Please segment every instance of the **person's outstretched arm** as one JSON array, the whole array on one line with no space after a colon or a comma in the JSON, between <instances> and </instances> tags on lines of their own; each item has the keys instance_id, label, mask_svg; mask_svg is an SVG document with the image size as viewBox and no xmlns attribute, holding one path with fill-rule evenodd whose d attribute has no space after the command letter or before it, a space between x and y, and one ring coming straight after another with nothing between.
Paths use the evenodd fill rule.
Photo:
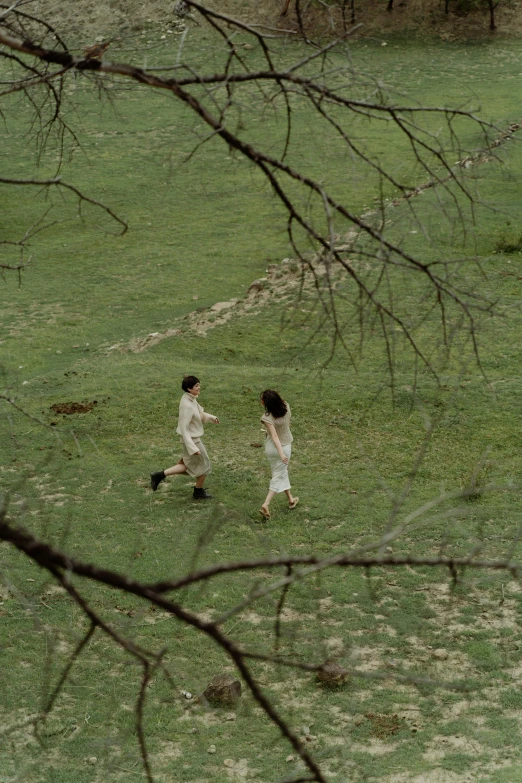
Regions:
<instances>
[{"instance_id":1,"label":"person's outstretched arm","mask_svg":"<svg viewBox=\"0 0 522 783\"><path fill-rule=\"evenodd\" d=\"M204 411L204 410L200 405L200 412L201 418L203 423L211 422L212 423L219 424L219 418L215 416Z\"/></svg>"}]
</instances>

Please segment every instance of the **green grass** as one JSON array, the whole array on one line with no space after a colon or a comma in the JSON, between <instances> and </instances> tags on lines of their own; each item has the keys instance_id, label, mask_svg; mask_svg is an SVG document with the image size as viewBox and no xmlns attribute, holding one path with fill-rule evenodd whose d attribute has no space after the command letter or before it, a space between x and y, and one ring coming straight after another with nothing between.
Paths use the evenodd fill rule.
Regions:
<instances>
[{"instance_id":1,"label":"green grass","mask_svg":"<svg viewBox=\"0 0 522 783\"><path fill-rule=\"evenodd\" d=\"M424 194L418 208L431 228L432 246L412 231L408 210L396 207L390 231L423 256L478 254L488 275L487 284L469 263L461 273L499 298L503 318L480 321L479 339L487 382L475 364L443 366L441 390L425 372L417 378L421 409L412 401L412 361L399 351L395 406L390 397L382 343L370 334L357 373L341 352L322 370L330 344L327 334L306 345L313 323L307 312L282 329L285 305L275 301L263 311L209 331L205 339L186 333L140 353L108 351L113 344L165 328L196 307L239 296L267 264L289 254L282 213L256 174L212 142L186 165L177 165L193 144L193 120L165 97L141 92L116 99L117 114L107 106L101 114L94 93L79 86L74 94L83 116L81 138L87 158L78 152L63 174L128 218L131 228L125 237L116 237L114 225L89 208L81 223L71 202L53 212L65 220L41 235L21 286L9 275L3 283L1 351L5 381L21 407L54 426L50 431L6 408L0 430L1 484L22 524L74 556L150 581L185 573L197 548L197 565L284 552L328 554L375 540L389 516L390 494L400 492L425 434L423 413L440 418L404 514L445 490L464 488L487 450L486 481L519 483L520 287L516 257L494 254L502 235L518 235L520 147L501 152L503 165L484 164L475 171L484 199L509 214L481 209L469 244L448 233L432 192ZM311 675L252 664L262 684L297 731L309 726L314 753L334 780L384 780L401 773L412 779L438 769L459 781L471 770L477 780L516 782L520 764L519 675L521 591L504 576L466 573L466 587L453 589L445 571L374 569L371 574L332 570L291 587L281 643L283 652L317 662L344 645L347 662L366 671L402 672L471 686L463 691L360 678L338 691L318 686ZM106 619L137 642L157 650L165 648L175 690L158 674L149 688L146 713L152 767L160 783L230 779L224 760L236 761L236 778L266 782L287 778L300 770L289 749L246 692L234 716L189 705L179 691L199 692L229 662L211 642L132 597L82 583L85 593ZM37 740L24 729L2 739L0 781L130 781L142 777L133 713L139 686L140 670L100 634L95 635ZM1 723L9 726L39 709L87 625L79 612L31 562L2 545L2 633ZM399 39L382 49L379 42L355 45L354 56L413 96L434 104L463 101L476 91L485 117L501 124L519 118L520 92L514 79L518 44L420 46ZM392 546L395 553L465 555L480 539L484 558L502 556L521 523L517 492L500 491L461 505L460 514L415 530ZM223 422L205 434L215 470L209 482L217 503L193 506L189 479L170 480L154 496L147 487L148 474L177 460L179 448L175 431L180 379L185 372L196 372L203 382L202 404ZM259 442L259 392L269 385L279 389L293 406L295 446L290 475L302 502L293 514L277 502L272 523L261 525L257 511L269 478ZM372 203L375 183L355 169L339 181L337 146L325 148L304 108L294 119L298 148L293 159L349 196L355 212ZM179 596L186 609L218 615L241 600L257 579L233 574ZM274 643L273 603L266 599L223 625L235 640L270 653ZM396 135L365 127L364 144L415 179ZM23 191L3 209L0 223L18 235L44 206ZM98 400L91 413L63 418L49 410L54 402ZM23 154L10 117L5 135L9 157L32 172L32 157ZM373 735L371 714L400 717L400 730L382 739ZM418 290L397 282L407 308L415 302ZM255 116L252 131L263 142L267 128ZM193 41L202 58L212 56L209 42ZM432 651L446 648L448 659L438 662Z\"/></svg>"}]
</instances>

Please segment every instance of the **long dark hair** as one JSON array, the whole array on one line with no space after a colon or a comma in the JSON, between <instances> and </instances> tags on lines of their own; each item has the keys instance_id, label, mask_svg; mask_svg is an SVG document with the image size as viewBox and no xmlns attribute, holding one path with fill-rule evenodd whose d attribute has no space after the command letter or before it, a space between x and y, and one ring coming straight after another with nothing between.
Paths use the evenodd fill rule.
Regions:
<instances>
[{"instance_id":1,"label":"long dark hair","mask_svg":"<svg viewBox=\"0 0 522 783\"><path fill-rule=\"evenodd\" d=\"M267 412L275 418L281 418L286 414L288 409L286 404L277 391L268 389L261 393L261 400Z\"/></svg>"}]
</instances>

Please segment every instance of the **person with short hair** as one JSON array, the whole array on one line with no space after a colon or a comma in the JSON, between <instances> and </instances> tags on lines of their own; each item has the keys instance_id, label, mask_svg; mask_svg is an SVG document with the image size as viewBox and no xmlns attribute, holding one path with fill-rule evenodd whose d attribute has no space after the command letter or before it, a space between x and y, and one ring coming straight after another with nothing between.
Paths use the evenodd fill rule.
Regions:
<instances>
[{"instance_id":1,"label":"person with short hair","mask_svg":"<svg viewBox=\"0 0 522 783\"><path fill-rule=\"evenodd\" d=\"M267 389L260 395L260 403L265 407L265 414L260 418L266 434L265 452L271 468L272 475L267 496L259 511L266 520L270 519L269 505L275 494L283 492L287 495L290 510L295 508L299 501L299 497L294 497L290 490L291 486L288 474L288 465L291 455L291 446L293 438L290 428L291 411L289 406L275 390Z\"/></svg>"},{"instance_id":2,"label":"person with short hair","mask_svg":"<svg viewBox=\"0 0 522 783\"><path fill-rule=\"evenodd\" d=\"M203 424L209 422L219 424L219 420L216 416L206 413L197 400L201 390L201 384L197 376L189 375L184 377L182 383L183 395L180 400L177 432L180 436L182 447L182 456L177 464L164 470L152 473L150 477L152 491L156 491L158 486L167 476L186 473L196 478L193 494L193 499L211 499L212 495L206 491L203 485L207 476L211 473L212 467L205 447L201 439L204 433Z\"/></svg>"}]
</instances>

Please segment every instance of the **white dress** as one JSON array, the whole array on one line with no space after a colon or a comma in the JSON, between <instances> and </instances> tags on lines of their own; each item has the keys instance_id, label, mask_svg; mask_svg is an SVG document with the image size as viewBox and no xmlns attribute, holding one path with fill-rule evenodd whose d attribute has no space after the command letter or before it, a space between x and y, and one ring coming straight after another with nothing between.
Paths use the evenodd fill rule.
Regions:
<instances>
[{"instance_id":1,"label":"white dress","mask_svg":"<svg viewBox=\"0 0 522 783\"><path fill-rule=\"evenodd\" d=\"M272 474L269 489L276 493L280 493L291 488L288 472L288 464L283 463L280 458L279 453L268 431L266 431L265 452L267 458L270 465ZM290 409L287 403L287 412L284 417L274 418L270 413L265 413L261 419L262 424L269 423L273 425L280 440L283 452L290 462L291 452L291 445L293 438L289 428L291 414Z\"/></svg>"}]
</instances>

